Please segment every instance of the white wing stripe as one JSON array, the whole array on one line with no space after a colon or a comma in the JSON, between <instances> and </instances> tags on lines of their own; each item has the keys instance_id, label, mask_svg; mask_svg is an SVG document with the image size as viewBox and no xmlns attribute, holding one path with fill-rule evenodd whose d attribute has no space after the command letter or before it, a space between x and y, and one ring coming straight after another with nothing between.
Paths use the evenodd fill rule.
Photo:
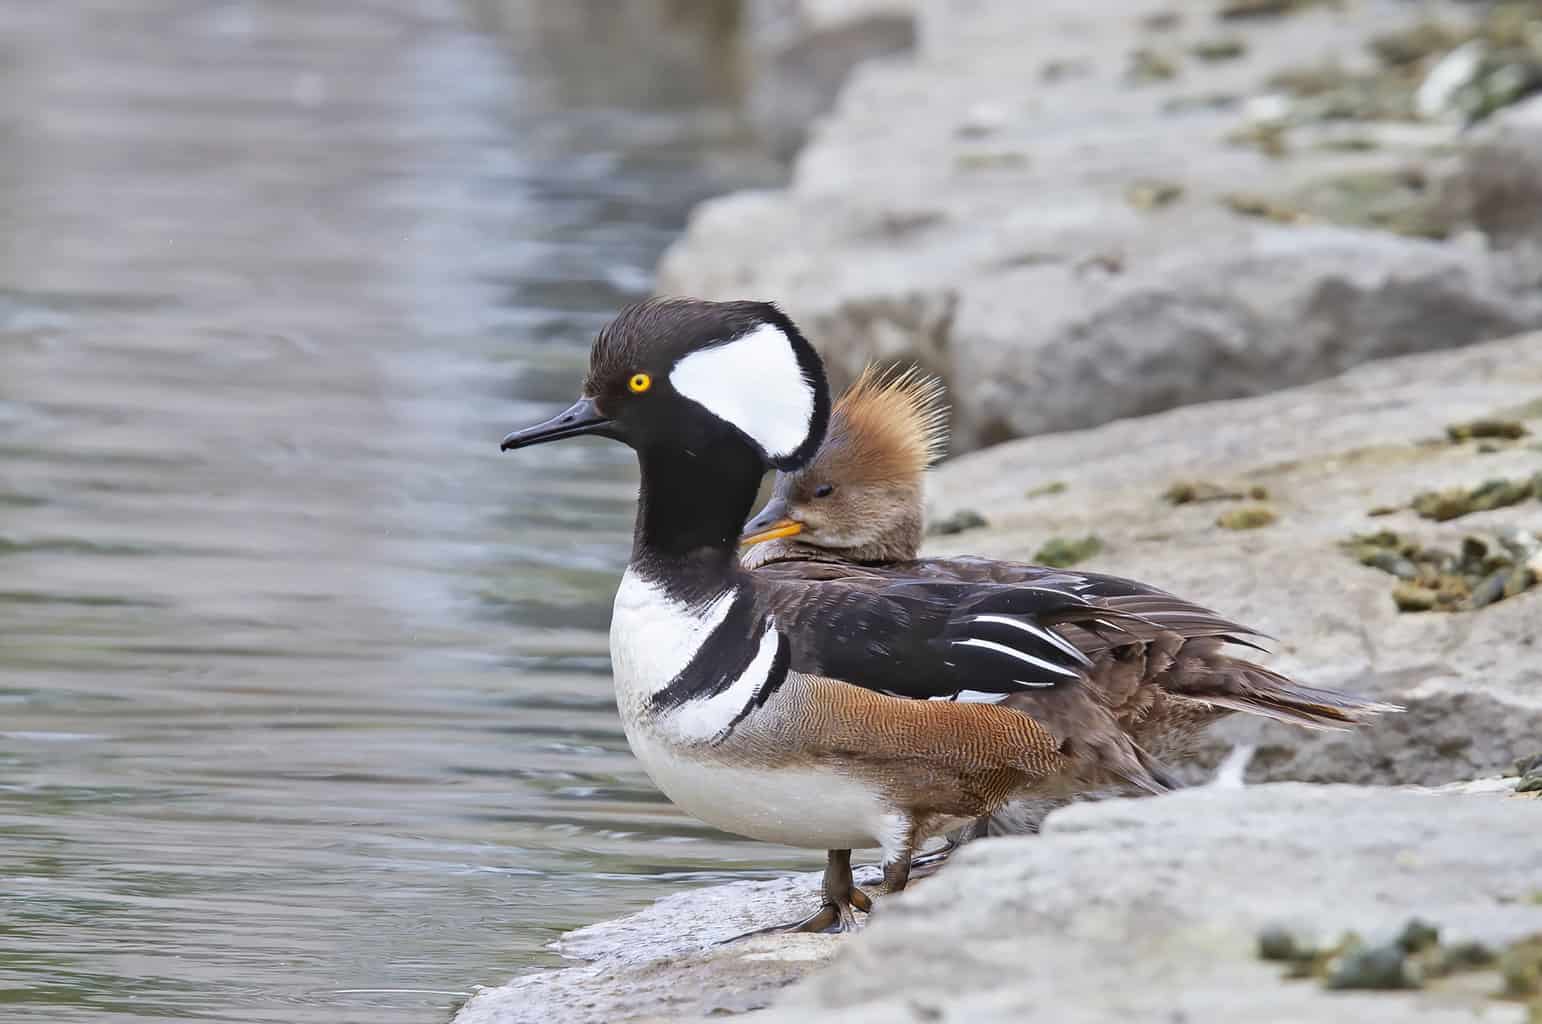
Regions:
<instances>
[{"instance_id":1,"label":"white wing stripe","mask_svg":"<svg viewBox=\"0 0 1542 1024\"><path fill-rule=\"evenodd\" d=\"M1080 677L1080 673L1033 656L999 643L977 638L953 641L954 646L974 646L1012 657L1031 665L1053 673L1075 679ZM1052 685L1045 683L1026 683L1026 685Z\"/></svg>"},{"instance_id":2,"label":"white wing stripe","mask_svg":"<svg viewBox=\"0 0 1542 1024\"><path fill-rule=\"evenodd\" d=\"M1031 634L1062 651L1082 665L1092 664L1084 653L1052 629L1043 628L1019 618L990 614L975 615L971 621L980 622L995 623L1014 627Z\"/></svg>"}]
</instances>

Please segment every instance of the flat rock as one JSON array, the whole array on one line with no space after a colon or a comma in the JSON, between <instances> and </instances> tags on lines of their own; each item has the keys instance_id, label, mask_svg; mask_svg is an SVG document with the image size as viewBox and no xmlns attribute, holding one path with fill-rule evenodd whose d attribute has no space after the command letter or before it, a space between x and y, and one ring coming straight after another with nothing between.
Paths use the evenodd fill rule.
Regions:
<instances>
[{"instance_id":1,"label":"flat rock","mask_svg":"<svg viewBox=\"0 0 1542 1024\"><path fill-rule=\"evenodd\" d=\"M1466 986L1409 993L1324 993L1314 981L1283 981L1279 967L1255 959L1258 930L1276 923L1331 937L1350 929L1374 940L1417 916L1440 927L1444 938L1501 944L1541 929L1542 802L1513 793L1514 780L1466 789L1430 791L1280 784L1245 789L1197 788L1157 799L1077 805L1051 814L1040 837L985 841L968 847L943 871L883 904L871 925L856 936L769 936L713 945L738 930L787 920L812 900L818 876L716 887L672 896L630 918L573 933L563 951L599 959L580 967L537 973L472 997L455 1024L680 1020L723 1016L773 1004L757 1021L1045 1020L1087 1022L1185 1019L1434 1021L1524 1022L1526 1009L1487 998L1498 986L1493 972Z\"/></svg>"}]
</instances>

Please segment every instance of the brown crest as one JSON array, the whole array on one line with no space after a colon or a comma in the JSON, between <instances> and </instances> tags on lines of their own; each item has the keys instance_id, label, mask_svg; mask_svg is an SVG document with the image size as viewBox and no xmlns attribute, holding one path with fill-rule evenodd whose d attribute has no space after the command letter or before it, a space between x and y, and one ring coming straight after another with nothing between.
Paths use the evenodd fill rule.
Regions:
<instances>
[{"instance_id":1,"label":"brown crest","mask_svg":"<svg viewBox=\"0 0 1542 1024\"><path fill-rule=\"evenodd\" d=\"M882 368L869 364L835 404L827 439L814 460L815 465L828 460L840 460L843 477L859 476L871 481L913 482L947 451L949 411L942 381L915 368Z\"/></svg>"}]
</instances>

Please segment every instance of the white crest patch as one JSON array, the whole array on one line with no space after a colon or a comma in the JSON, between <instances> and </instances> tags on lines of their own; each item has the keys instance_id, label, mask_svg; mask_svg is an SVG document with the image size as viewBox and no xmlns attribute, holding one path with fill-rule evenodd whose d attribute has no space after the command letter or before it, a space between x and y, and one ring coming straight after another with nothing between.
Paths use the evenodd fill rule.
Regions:
<instances>
[{"instance_id":1,"label":"white crest patch","mask_svg":"<svg viewBox=\"0 0 1542 1024\"><path fill-rule=\"evenodd\" d=\"M764 323L735 340L690 353L677 363L669 378L677 393L698 403L719 418L732 424L753 440L772 459L783 458L795 452L807 438L815 410L815 390L805 378L791 341L776 325Z\"/></svg>"}]
</instances>

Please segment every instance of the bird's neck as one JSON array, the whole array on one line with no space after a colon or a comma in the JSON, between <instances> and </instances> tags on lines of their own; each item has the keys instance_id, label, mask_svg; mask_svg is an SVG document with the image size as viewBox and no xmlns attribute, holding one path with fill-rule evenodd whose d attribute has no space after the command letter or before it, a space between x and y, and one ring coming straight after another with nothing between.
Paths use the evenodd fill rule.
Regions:
<instances>
[{"instance_id":1,"label":"bird's neck","mask_svg":"<svg viewBox=\"0 0 1542 1024\"><path fill-rule=\"evenodd\" d=\"M639 506L630 565L636 571L660 583L684 600L701 600L731 588L740 570L737 555L739 537L753 504L765 469L757 455L741 444L731 441L710 444L697 451L643 449L638 452L641 474Z\"/></svg>"}]
</instances>

